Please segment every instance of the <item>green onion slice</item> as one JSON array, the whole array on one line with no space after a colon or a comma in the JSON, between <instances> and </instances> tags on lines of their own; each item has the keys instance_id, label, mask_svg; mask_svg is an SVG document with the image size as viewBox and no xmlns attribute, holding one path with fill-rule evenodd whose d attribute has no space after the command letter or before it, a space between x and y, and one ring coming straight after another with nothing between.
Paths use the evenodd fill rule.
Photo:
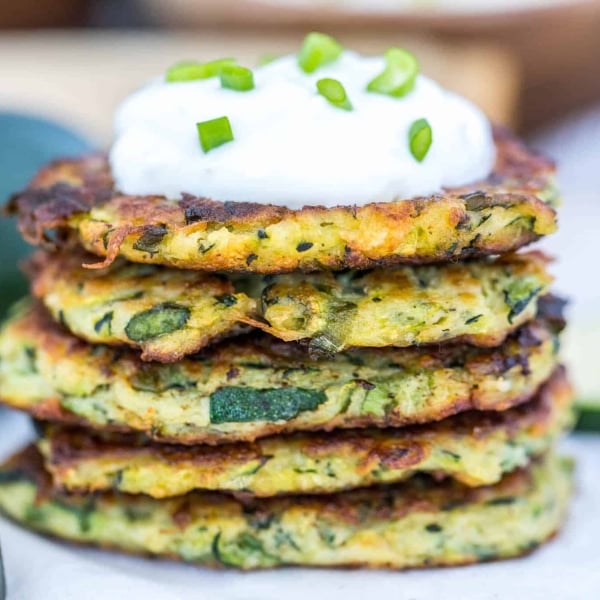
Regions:
<instances>
[{"instance_id":1,"label":"green onion slice","mask_svg":"<svg viewBox=\"0 0 600 600\"><path fill-rule=\"evenodd\" d=\"M385 52L386 65L383 72L370 81L367 87L367 91L397 97L402 97L411 92L414 87L419 70L418 63L414 55L404 49L396 48L390 48Z\"/></svg>"},{"instance_id":2,"label":"green onion slice","mask_svg":"<svg viewBox=\"0 0 600 600\"><path fill-rule=\"evenodd\" d=\"M195 61L182 61L170 67L166 73L166 82L181 82L205 79L217 76L221 71L223 67L230 65L235 65L235 60L231 58L225 58L203 63Z\"/></svg>"},{"instance_id":3,"label":"green onion slice","mask_svg":"<svg viewBox=\"0 0 600 600\"><path fill-rule=\"evenodd\" d=\"M409 130L409 146L411 154L418 162L422 162L426 156L432 143L432 129L429 123L426 119L422 118L413 122Z\"/></svg>"},{"instance_id":4,"label":"green onion slice","mask_svg":"<svg viewBox=\"0 0 600 600\"><path fill-rule=\"evenodd\" d=\"M248 91L254 89L254 79L253 72L249 69L245 67L237 65L226 65L221 69L220 74L221 87L238 91Z\"/></svg>"},{"instance_id":5,"label":"green onion slice","mask_svg":"<svg viewBox=\"0 0 600 600\"><path fill-rule=\"evenodd\" d=\"M321 67L338 59L343 51L343 46L333 38L325 34L316 32L312 32L306 36L298 56L298 66L306 73L312 73Z\"/></svg>"},{"instance_id":6,"label":"green onion slice","mask_svg":"<svg viewBox=\"0 0 600 600\"><path fill-rule=\"evenodd\" d=\"M330 78L324 78L317 81L316 86L319 93L328 100L330 104L337 107L348 111L352 110L352 106L349 100L344 87L338 80Z\"/></svg>"},{"instance_id":7,"label":"green onion slice","mask_svg":"<svg viewBox=\"0 0 600 600\"><path fill-rule=\"evenodd\" d=\"M200 143L204 152L207 153L211 150L229 142L233 141L234 137L228 117L224 116L210 120L196 123Z\"/></svg>"}]
</instances>

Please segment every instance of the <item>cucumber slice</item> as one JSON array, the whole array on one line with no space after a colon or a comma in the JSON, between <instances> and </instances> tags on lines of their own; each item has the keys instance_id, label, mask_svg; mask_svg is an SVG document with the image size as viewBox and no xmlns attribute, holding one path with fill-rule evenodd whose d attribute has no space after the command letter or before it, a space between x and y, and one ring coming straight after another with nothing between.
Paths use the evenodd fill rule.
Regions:
<instances>
[{"instance_id":1,"label":"cucumber slice","mask_svg":"<svg viewBox=\"0 0 600 600\"><path fill-rule=\"evenodd\" d=\"M600 371L598 357L600 349L600 322L594 319L589 320L585 319L569 325L565 333L563 342L564 358L576 391L575 407L579 414L576 430L600 432Z\"/></svg>"},{"instance_id":2,"label":"cucumber slice","mask_svg":"<svg viewBox=\"0 0 600 600\"><path fill-rule=\"evenodd\" d=\"M582 431L596 431L600 432L600 399L592 401L588 400L576 400L576 407L578 414L576 429Z\"/></svg>"}]
</instances>

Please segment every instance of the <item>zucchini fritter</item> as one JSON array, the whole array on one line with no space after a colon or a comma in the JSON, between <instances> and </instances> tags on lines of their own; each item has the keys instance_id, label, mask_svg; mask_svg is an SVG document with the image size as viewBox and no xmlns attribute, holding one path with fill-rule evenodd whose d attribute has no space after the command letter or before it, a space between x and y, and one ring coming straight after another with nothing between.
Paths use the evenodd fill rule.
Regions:
<instances>
[{"instance_id":1,"label":"zucchini fritter","mask_svg":"<svg viewBox=\"0 0 600 600\"><path fill-rule=\"evenodd\" d=\"M99 345L91 346L71 335L54 323L40 304L20 304L0 333L0 396L5 404L28 412L37 418L79 424L92 428L142 432L157 440L185 444L249 441L272 434L306 430L330 430L336 428L393 427L436 420L467 410L503 410L530 399L557 366L558 332L562 325L559 302L543 299L539 320L525 325L498 349L482 349L460 345L399 349L369 349L351 350L317 362L310 359L305 348L261 335L229 340L175 364L144 363L135 351Z\"/></svg>"},{"instance_id":2,"label":"zucchini fritter","mask_svg":"<svg viewBox=\"0 0 600 600\"><path fill-rule=\"evenodd\" d=\"M333 353L352 347L403 347L452 341L461 341L480 346L496 346L502 343L508 333L535 316L538 298L546 293L552 279L546 270L547 259L539 253L532 252L478 261L431 266L399 267L362 272L275 275L261 297L261 315L266 323L248 317L246 321L285 341L309 340L309 349L315 353Z\"/></svg>"},{"instance_id":3,"label":"zucchini fritter","mask_svg":"<svg viewBox=\"0 0 600 600\"><path fill-rule=\"evenodd\" d=\"M114 189L106 157L93 157L54 163L42 170L27 189L13 197L7 208L19 217L19 228L26 239L35 244L63 245L74 238L90 251L106 259L93 266L105 266L121 255L134 262L155 263L180 268L270 273L352 268L361 269L394 264L447 261L512 251L556 230L556 214L551 205L557 199L553 183L554 166L550 161L529 152L513 137L499 129L495 133L498 163L489 178L460 189L450 189L430 197L398 200L394 202L330 208L311 206L298 211L271 205L214 201L183 194L181 200L158 197L124 196Z\"/></svg>"},{"instance_id":4,"label":"zucchini fritter","mask_svg":"<svg viewBox=\"0 0 600 600\"><path fill-rule=\"evenodd\" d=\"M527 553L556 533L563 521L572 486L570 462L550 456L526 470L518 470L506 476L493 487L467 488L451 480L437 484L425 477L416 477L398 486L349 492L330 496L313 496L264 499L246 503L224 495L196 492L177 498L158 500L147 497L110 493L82 496L52 489L36 448L30 447L0 467L0 509L15 520L34 530L68 540L134 553L162 556L208 566L253 569L286 565L337 566L362 566L397 569L441 565L457 565L512 557Z\"/></svg>"},{"instance_id":5,"label":"zucchini fritter","mask_svg":"<svg viewBox=\"0 0 600 600\"><path fill-rule=\"evenodd\" d=\"M471 487L494 484L506 473L527 465L531 458L545 453L572 422L572 391L562 372L558 372L531 403L502 412L472 412L452 417L440 422L409 428L370 430L353 430L271 437L251 443L188 447L151 443L142 438L120 434L90 434L89 430L67 428L55 425L46 426L39 446L55 484L71 491L92 492L111 489L134 494L140 493L159 498L182 495L196 489L242 492L261 497L289 494L323 494L379 484L397 483L421 471L443 477L449 476Z\"/></svg>"},{"instance_id":6,"label":"zucchini fritter","mask_svg":"<svg viewBox=\"0 0 600 600\"><path fill-rule=\"evenodd\" d=\"M234 335L248 328L239 322L256 312L256 301L241 293L236 293L231 282L227 278L195 271L177 271L149 265L140 265L119 261L103 272L86 270L81 267L82 256L78 253L51 256L45 253L36 253L27 268L32 278L32 290L35 295L41 297L55 319L79 336L93 343L125 344L142 349L142 359L174 362L223 337Z\"/></svg>"},{"instance_id":7,"label":"zucchini fritter","mask_svg":"<svg viewBox=\"0 0 600 600\"><path fill-rule=\"evenodd\" d=\"M179 271L151 265L138 265L119 261L103 273L81 269L79 255L50 255L42 253L35 258L30 267L33 293L43 301L55 318L80 337L95 343L125 343L143 349L142 359L174 362L218 337L239 332L240 321L258 327L285 341L304 341L313 354L331 354L349 347L402 347L459 340L482 346L498 346L508 333L535 316L538 297L546 292L551 279L545 268L547 260L540 253L529 253L464 263L432 266L407 266L361 272L297 274L235 278L236 294L232 283L194 271Z\"/></svg>"}]
</instances>

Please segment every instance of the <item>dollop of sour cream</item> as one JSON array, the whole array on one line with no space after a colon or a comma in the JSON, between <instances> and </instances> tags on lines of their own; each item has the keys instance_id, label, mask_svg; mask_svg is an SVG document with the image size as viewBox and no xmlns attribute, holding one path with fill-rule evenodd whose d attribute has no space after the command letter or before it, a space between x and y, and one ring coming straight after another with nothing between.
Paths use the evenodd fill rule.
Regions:
<instances>
[{"instance_id":1,"label":"dollop of sour cream","mask_svg":"<svg viewBox=\"0 0 600 600\"><path fill-rule=\"evenodd\" d=\"M469 101L445 90L425 76L419 75L413 91L401 99L366 91L367 83L385 68L383 57L365 57L346 50L339 59L308 75L298 67L295 56L284 57L255 70L255 90L242 92L221 88L219 78L173 83L158 78L126 99L116 113L115 141L110 153L110 164L117 188L127 195L163 195L177 200L183 192L220 201L241 201L280 205L295 209L308 205L358 205L404 199L438 192L443 188L463 185L487 177L494 166L495 150L491 127L485 115ZM204 154L199 142L196 123L227 115L236 139ZM423 162L418 162L410 152L408 137L412 122L425 117L432 128L433 142ZM337 108L316 92L316 81L329 76L342 82L354 110L348 111Z\"/></svg>"}]
</instances>

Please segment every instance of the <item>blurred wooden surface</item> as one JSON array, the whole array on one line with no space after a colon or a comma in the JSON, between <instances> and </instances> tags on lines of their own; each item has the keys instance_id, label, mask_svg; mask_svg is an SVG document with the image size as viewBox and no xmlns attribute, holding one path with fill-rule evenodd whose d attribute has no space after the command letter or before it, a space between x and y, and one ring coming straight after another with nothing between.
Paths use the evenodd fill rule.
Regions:
<instances>
[{"instance_id":1,"label":"blurred wooden surface","mask_svg":"<svg viewBox=\"0 0 600 600\"><path fill-rule=\"evenodd\" d=\"M264 53L280 54L297 50L303 36L299 33L238 30L234 32L163 33L159 32L40 32L0 34L0 70L3 80L0 90L0 110L11 110L45 116L72 127L102 146L108 145L111 138L113 112L118 103L130 92L177 60L188 58L206 59L232 55L251 66ZM510 124L514 123L520 78L517 63L510 52L496 45L480 42L459 42L447 44L425 38L400 37L396 33L366 32L339 36L345 45L367 53L381 53L387 46L400 44L413 50L419 58L424 72L438 80L444 85L472 99L497 122Z\"/></svg>"},{"instance_id":2,"label":"blurred wooden surface","mask_svg":"<svg viewBox=\"0 0 600 600\"><path fill-rule=\"evenodd\" d=\"M285 2L274 0L161 0L136 0L137 4L149 20L157 24L180 28L221 25L288 26L307 29L338 28L342 26L386 28L392 26L399 30L406 31L410 28L420 30L453 31L460 34L479 32L484 28L495 30L506 26L513 27L515 23L536 21L540 18L561 19L574 12L586 10L599 0L521 0L517 2L489 2L485 0L473 0L469 3L452 1L402 0L349 2L345 0L289 0Z\"/></svg>"},{"instance_id":3,"label":"blurred wooden surface","mask_svg":"<svg viewBox=\"0 0 600 600\"><path fill-rule=\"evenodd\" d=\"M512 50L521 70L523 84L519 100L519 127L527 132L548 126L570 113L600 102L600 0L592 0L576 6L559 9L529 18L516 19L471 32L466 37L464 31L449 32L442 38L449 43L469 40L474 43L481 39Z\"/></svg>"},{"instance_id":4,"label":"blurred wooden surface","mask_svg":"<svg viewBox=\"0 0 600 600\"><path fill-rule=\"evenodd\" d=\"M315 29L338 33L350 29L393 32L398 40L408 34L433 35L448 43L477 43L481 40L510 50L517 59L522 75L523 85L519 99L519 128L526 132L545 127L569 113L600 101L600 0L547 0L506 2L502 10L500 2L490 3L484 0L470 2L392 1L387 3L363 1L363 3L326 0L313 0L278 2L273 0L137 0L138 9L151 22L158 25L205 28L220 25L291 27L304 30Z\"/></svg>"},{"instance_id":5,"label":"blurred wooden surface","mask_svg":"<svg viewBox=\"0 0 600 600\"><path fill-rule=\"evenodd\" d=\"M87 16L88 8L86 0L0 0L0 28L27 28L50 27L71 27L83 24Z\"/></svg>"}]
</instances>

